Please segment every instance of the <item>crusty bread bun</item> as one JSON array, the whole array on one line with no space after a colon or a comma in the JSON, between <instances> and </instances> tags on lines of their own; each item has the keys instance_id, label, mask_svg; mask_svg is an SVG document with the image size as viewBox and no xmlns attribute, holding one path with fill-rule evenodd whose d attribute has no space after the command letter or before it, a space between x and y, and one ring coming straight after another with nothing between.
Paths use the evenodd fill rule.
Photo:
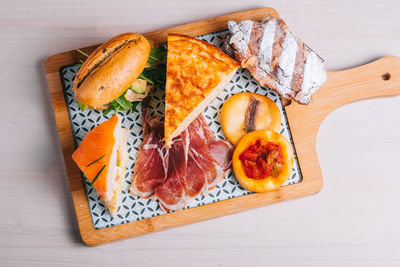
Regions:
<instances>
[{"instance_id":1,"label":"crusty bread bun","mask_svg":"<svg viewBox=\"0 0 400 267\"><path fill-rule=\"evenodd\" d=\"M97 48L88 58L83 64L79 70L74 81L73 90L78 101L95 109L107 109L108 103L121 96L142 72L145 67L149 57L151 46L149 42L144 36L134 33L125 33L111 39Z\"/></svg>"}]
</instances>

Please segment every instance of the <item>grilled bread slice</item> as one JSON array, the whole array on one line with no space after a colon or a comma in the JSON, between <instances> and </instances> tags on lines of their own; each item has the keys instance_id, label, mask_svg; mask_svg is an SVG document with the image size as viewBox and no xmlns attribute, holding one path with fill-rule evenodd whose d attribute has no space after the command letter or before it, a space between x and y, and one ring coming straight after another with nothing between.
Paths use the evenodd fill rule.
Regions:
<instances>
[{"instance_id":1,"label":"grilled bread slice","mask_svg":"<svg viewBox=\"0 0 400 267\"><path fill-rule=\"evenodd\" d=\"M227 25L229 33L225 41L225 49L229 54L233 55L243 68L247 68L260 85L268 87L276 91L283 97L288 99L290 98L302 104L307 104L311 102L311 96L326 81L326 74L322 59L302 42L290 32L289 28L281 18L273 18L261 23L256 21L246 20L237 23L234 21L229 21Z\"/></svg>"},{"instance_id":2,"label":"grilled bread slice","mask_svg":"<svg viewBox=\"0 0 400 267\"><path fill-rule=\"evenodd\" d=\"M211 101L217 97L236 72L239 67L238 63L216 47L204 41L192 37L175 34L168 34L167 70L165 96L165 135L164 139L167 146L171 144L172 139L180 134L205 108Z\"/></svg>"}]
</instances>

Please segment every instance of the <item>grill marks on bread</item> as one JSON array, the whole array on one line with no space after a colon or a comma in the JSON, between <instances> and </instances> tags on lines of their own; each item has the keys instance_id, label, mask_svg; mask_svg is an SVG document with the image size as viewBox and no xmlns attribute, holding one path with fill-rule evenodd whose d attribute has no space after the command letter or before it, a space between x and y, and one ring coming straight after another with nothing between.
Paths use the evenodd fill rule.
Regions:
<instances>
[{"instance_id":1,"label":"grill marks on bread","mask_svg":"<svg viewBox=\"0 0 400 267\"><path fill-rule=\"evenodd\" d=\"M304 68L306 60L306 53L302 52L304 51L304 44L298 41L299 49L297 49L295 65L296 66L294 69L293 76L291 84L291 87L295 96L302 88L303 80Z\"/></svg>"},{"instance_id":2,"label":"grill marks on bread","mask_svg":"<svg viewBox=\"0 0 400 267\"><path fill-rule=\"evenodd\" d=\"M275 76L277 72L277 70L279 66L280 57L282 50L284 41L286 36L285 31L288 29L283 29L282 21L277 21L276 23L274 43L273 44L270 66L272 67L269 72L271 76Z\"/></svg>"},{"instance_id":3,"label":"grill marks on bread","mask_svg":"<svg viewBox=\"0 0 400 267\"><path fill-rule=\"evenodd\" d=\"M291 33L288 27L282 19L271 19L263 23L245 20L238 23L231 21L228 22L228 27L229 33L225 41L224 48L231 52L241 65L249 70L260 85L272 88L285 98L291 98L300 103L305 104L309 104L311 95L326 81L326 75L322 61L318 56Z\"/></svg>"}]
</instances>

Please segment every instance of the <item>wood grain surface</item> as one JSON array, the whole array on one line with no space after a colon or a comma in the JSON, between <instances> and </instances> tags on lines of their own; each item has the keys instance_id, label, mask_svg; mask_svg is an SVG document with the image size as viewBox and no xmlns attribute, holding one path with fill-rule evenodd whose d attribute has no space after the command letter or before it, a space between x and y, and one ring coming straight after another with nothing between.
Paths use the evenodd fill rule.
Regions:
<instances>
[{"instance_id":1,"label":"wood grain surface","mask_svg":"<svg viewBox=\"0 0 400 267\"><path fill-rule=\"evenodd\" d=\"M144 266L270 266L398 266L400 262L400 240L398 203L400 202L398 160L400 129L399 96L357 102L338 109L327 116L319 130L316 149L324 178L324 187L319 194L173 229L92 248L82 246L73 206L48 89L43 63L48 55L100 43L119 33L130 31L145 32L266 5L265 1L258 0L240 1L227 0L190 2L177 0L165 1L123 1L116 3L102 0L92 1L58 1L40 0L33 2L4 0L0 4L0 44L3 66L0 76L2 99L0 118L2 138L0 160L0 206L3 215L0 224L0 266L77 266L133 265ZM284 0L269 2L287 22L293 31L324 58L328 70L339 70L365 64L386 55L400 55L400 5L394 0L372 1L339 1L325 2L313 0L295 1Z\"/></svg>"}]
</instances>

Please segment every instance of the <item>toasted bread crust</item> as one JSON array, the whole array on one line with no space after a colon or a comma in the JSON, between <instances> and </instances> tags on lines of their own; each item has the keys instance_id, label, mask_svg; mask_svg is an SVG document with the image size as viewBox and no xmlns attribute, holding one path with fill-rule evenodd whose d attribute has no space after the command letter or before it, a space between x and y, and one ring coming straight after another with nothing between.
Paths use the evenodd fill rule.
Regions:
<instances>
[{"instance_id":1,"label":"toasted bread crust","mask_svg":"<svg viewBox=\"0 0 400 267\"><path fill-rule=\"evenodd\" d=\"M201 111L217 96L239 67L238 63L216 47L204 41L188 36L176 34L168 34L168 40L167 69L165 119L165 139L167 146L175 136L179 135L192 120L196 118Z\"/></svg>"},{"instance_id":2,"label":"toasted bread crust","mask_svg":"<svg viewBox=\"0 0 400 267\"><path fill-rule=\"evenodd\" d=\"M74 81L73 88L76 99L80 102L93 107L100 107L121 96L126 90L137 78L143 70L147 62L150 52L151 47L149 42L144 36L134 33L125 33L111 39L96 49L84 63L78 72Z\"/></svg>"},{"instance_id":3,"label":"toasted bread crust","mask_svg":"<svg viewBox=\"0 0 400 267\"><path fill-rule=\"evenodd\" d=\"M307 104L311 102L311 95L326 81L326 72L321 58L307 46L291 33L289 28L283 20L279 18L273 18L262 23L255 21L245 20L237 23L233 21L227 22L229 33L224 42L224 48L236 58L243 68L247 68L258 82L261 86L270 88L274 90L284 99L292 99L301 104Z\"/></svg>"}]
</instances>

